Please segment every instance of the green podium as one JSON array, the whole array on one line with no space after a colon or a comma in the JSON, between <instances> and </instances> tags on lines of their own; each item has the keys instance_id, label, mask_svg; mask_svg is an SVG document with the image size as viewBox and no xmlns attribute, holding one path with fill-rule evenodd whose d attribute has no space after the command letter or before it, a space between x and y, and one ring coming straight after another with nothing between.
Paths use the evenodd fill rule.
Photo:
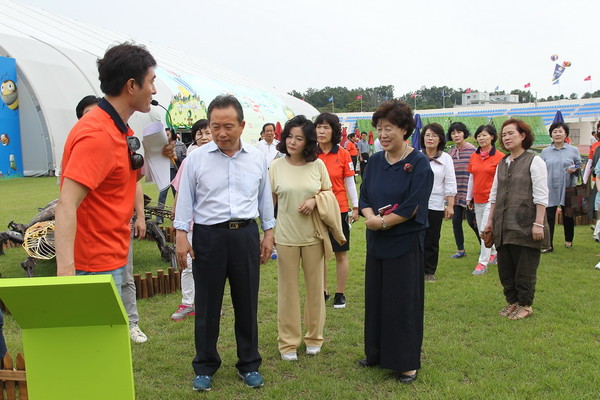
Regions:
<instances>
[{"instance_id":1,"label":"green podium","mask_svg":"<svg viewBox=\"0 0 600 400\"><path fill-rule=\"evenodd\" d=\"M22 329L22 333L29 397L33 400L50 399L99 399L106 400L135 399L128 319L118 293L110 275L90 275L84 276L0 279L0 297Z\"/></svg>"}]
</instances>

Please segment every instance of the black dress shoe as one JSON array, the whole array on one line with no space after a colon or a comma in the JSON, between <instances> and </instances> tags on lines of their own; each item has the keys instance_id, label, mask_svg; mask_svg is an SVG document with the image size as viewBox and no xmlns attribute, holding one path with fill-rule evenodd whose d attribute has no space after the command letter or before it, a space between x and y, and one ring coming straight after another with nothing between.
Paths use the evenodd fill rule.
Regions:
<instances>
[{"instance_id":1,"label":"black dress shoe","mask_svg":"<svg viewBox=\"0 0 600 400\"><path fill-rule=\"evenodd\" d=\"M542 254L546 254L552 252L553 252L553 248L551 247L549 248L543 249L540 251Z\"/></svg>"},{"instance_id":2,"label":"black dress shoe","mask_svg":"<svg viewBox=\"0 0 600 400\"><path fill-rule=\"evenodd\" d=\"M398 373L396 377L398 381L402 383L409 384L413 382L417 379L418 371L415 372L415 373L411 375L407 375L402 373Z\"/></svg>"},{"instance_id":3,"label":"black dress shoe","mask_svg":"<svg viewBox=\"0 0 600 400\"><path fill-rule=\"evenodd\" d=\"M366 358L358 361L359 366L367 368L369 367L373 367L379 364L378 363L372 362L371 362Z\"/></svg>"}]
</instances>

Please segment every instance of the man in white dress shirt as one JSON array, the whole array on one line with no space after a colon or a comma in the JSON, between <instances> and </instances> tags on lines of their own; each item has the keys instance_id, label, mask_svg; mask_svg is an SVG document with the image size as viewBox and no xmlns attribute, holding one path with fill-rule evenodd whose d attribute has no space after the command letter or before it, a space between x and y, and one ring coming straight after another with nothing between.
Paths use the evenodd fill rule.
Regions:
<instances>
[{"instance_id":1,"label":"man in white dress shirt","mask_svg":"<svg viewBox=\"0 0 600 400\"><path fill-rule=\"evenodd\" d=\"M279 141L275 139L275 125L272 123L266 123L263 127L261 133L262 140L257 143L256 146L264 155L267 162L267 166L270 167L271 162L276 158L278 152L276 147Z\"/></svg>"},{"instance_id":2,"label":"man in white dress shirt","mask_svg":"<svg viewBox=\"0 0 600 400\"><path fill-rule=\"evenodd\" d=\"M229 280L235 316L235 331L238 359L236 365L239 375L249 387L259 387L263 385L263 379L258 370L262 360L258 351L257 306L259 282L259 265L267 261L272 252L274 219L272 197L265 158L255 147L243 143L240 138L245 125L241 104L234 96L217 96L208 107L208 119L214 142L206 144L189 155L180 183L174 226L177 230L176 247L177 258L180 265L185 265L188 252L193 260L193 273L195 284L195 303L198 311L195 316L195 334L196 356L192 363L196 376L193 385L194 390L206 391L211 389L213 376L222 363L217 351L220 317L225 281ZM255 220L259 216L264 237L260 243L258 227ZM186 237L193 219L192 247Z\"/></svg>"}]
</instances>

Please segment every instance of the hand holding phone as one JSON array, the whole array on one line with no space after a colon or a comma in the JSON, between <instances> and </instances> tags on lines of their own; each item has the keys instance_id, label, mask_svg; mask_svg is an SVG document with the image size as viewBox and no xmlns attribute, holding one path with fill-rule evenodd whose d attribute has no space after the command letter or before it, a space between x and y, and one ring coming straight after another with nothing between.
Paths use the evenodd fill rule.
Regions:
<instances>
[{"instance_id":1,"label":"hand holding phone","mask_svg":"<svg viewBox=\"0 0 600 400\"><path fill-rule=\"evenodd\" d=\"M390 204L387 205L382 207L378 209L378 214L381 216L385 215L385 212L391 209L392 209L393 206Z\"/></svg>"}]
</instances>

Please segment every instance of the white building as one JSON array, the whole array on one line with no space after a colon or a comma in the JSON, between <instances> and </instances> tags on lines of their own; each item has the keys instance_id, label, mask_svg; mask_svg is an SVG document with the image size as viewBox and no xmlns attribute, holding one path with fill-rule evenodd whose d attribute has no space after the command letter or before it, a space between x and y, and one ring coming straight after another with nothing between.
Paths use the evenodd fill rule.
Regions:
<instances>
[{"instance_id":1,"label":"white building","mask_svg":"<svg viewBox=\"0 0 600 400\"><path fill-rule=\"evenodd\" d=\"M491 104L512 104L519 103L519 96L515 94L496 94L485 92L472 92L468 93L462 93L462 106L480 105Z\"/></svg>"}]
</instances>

